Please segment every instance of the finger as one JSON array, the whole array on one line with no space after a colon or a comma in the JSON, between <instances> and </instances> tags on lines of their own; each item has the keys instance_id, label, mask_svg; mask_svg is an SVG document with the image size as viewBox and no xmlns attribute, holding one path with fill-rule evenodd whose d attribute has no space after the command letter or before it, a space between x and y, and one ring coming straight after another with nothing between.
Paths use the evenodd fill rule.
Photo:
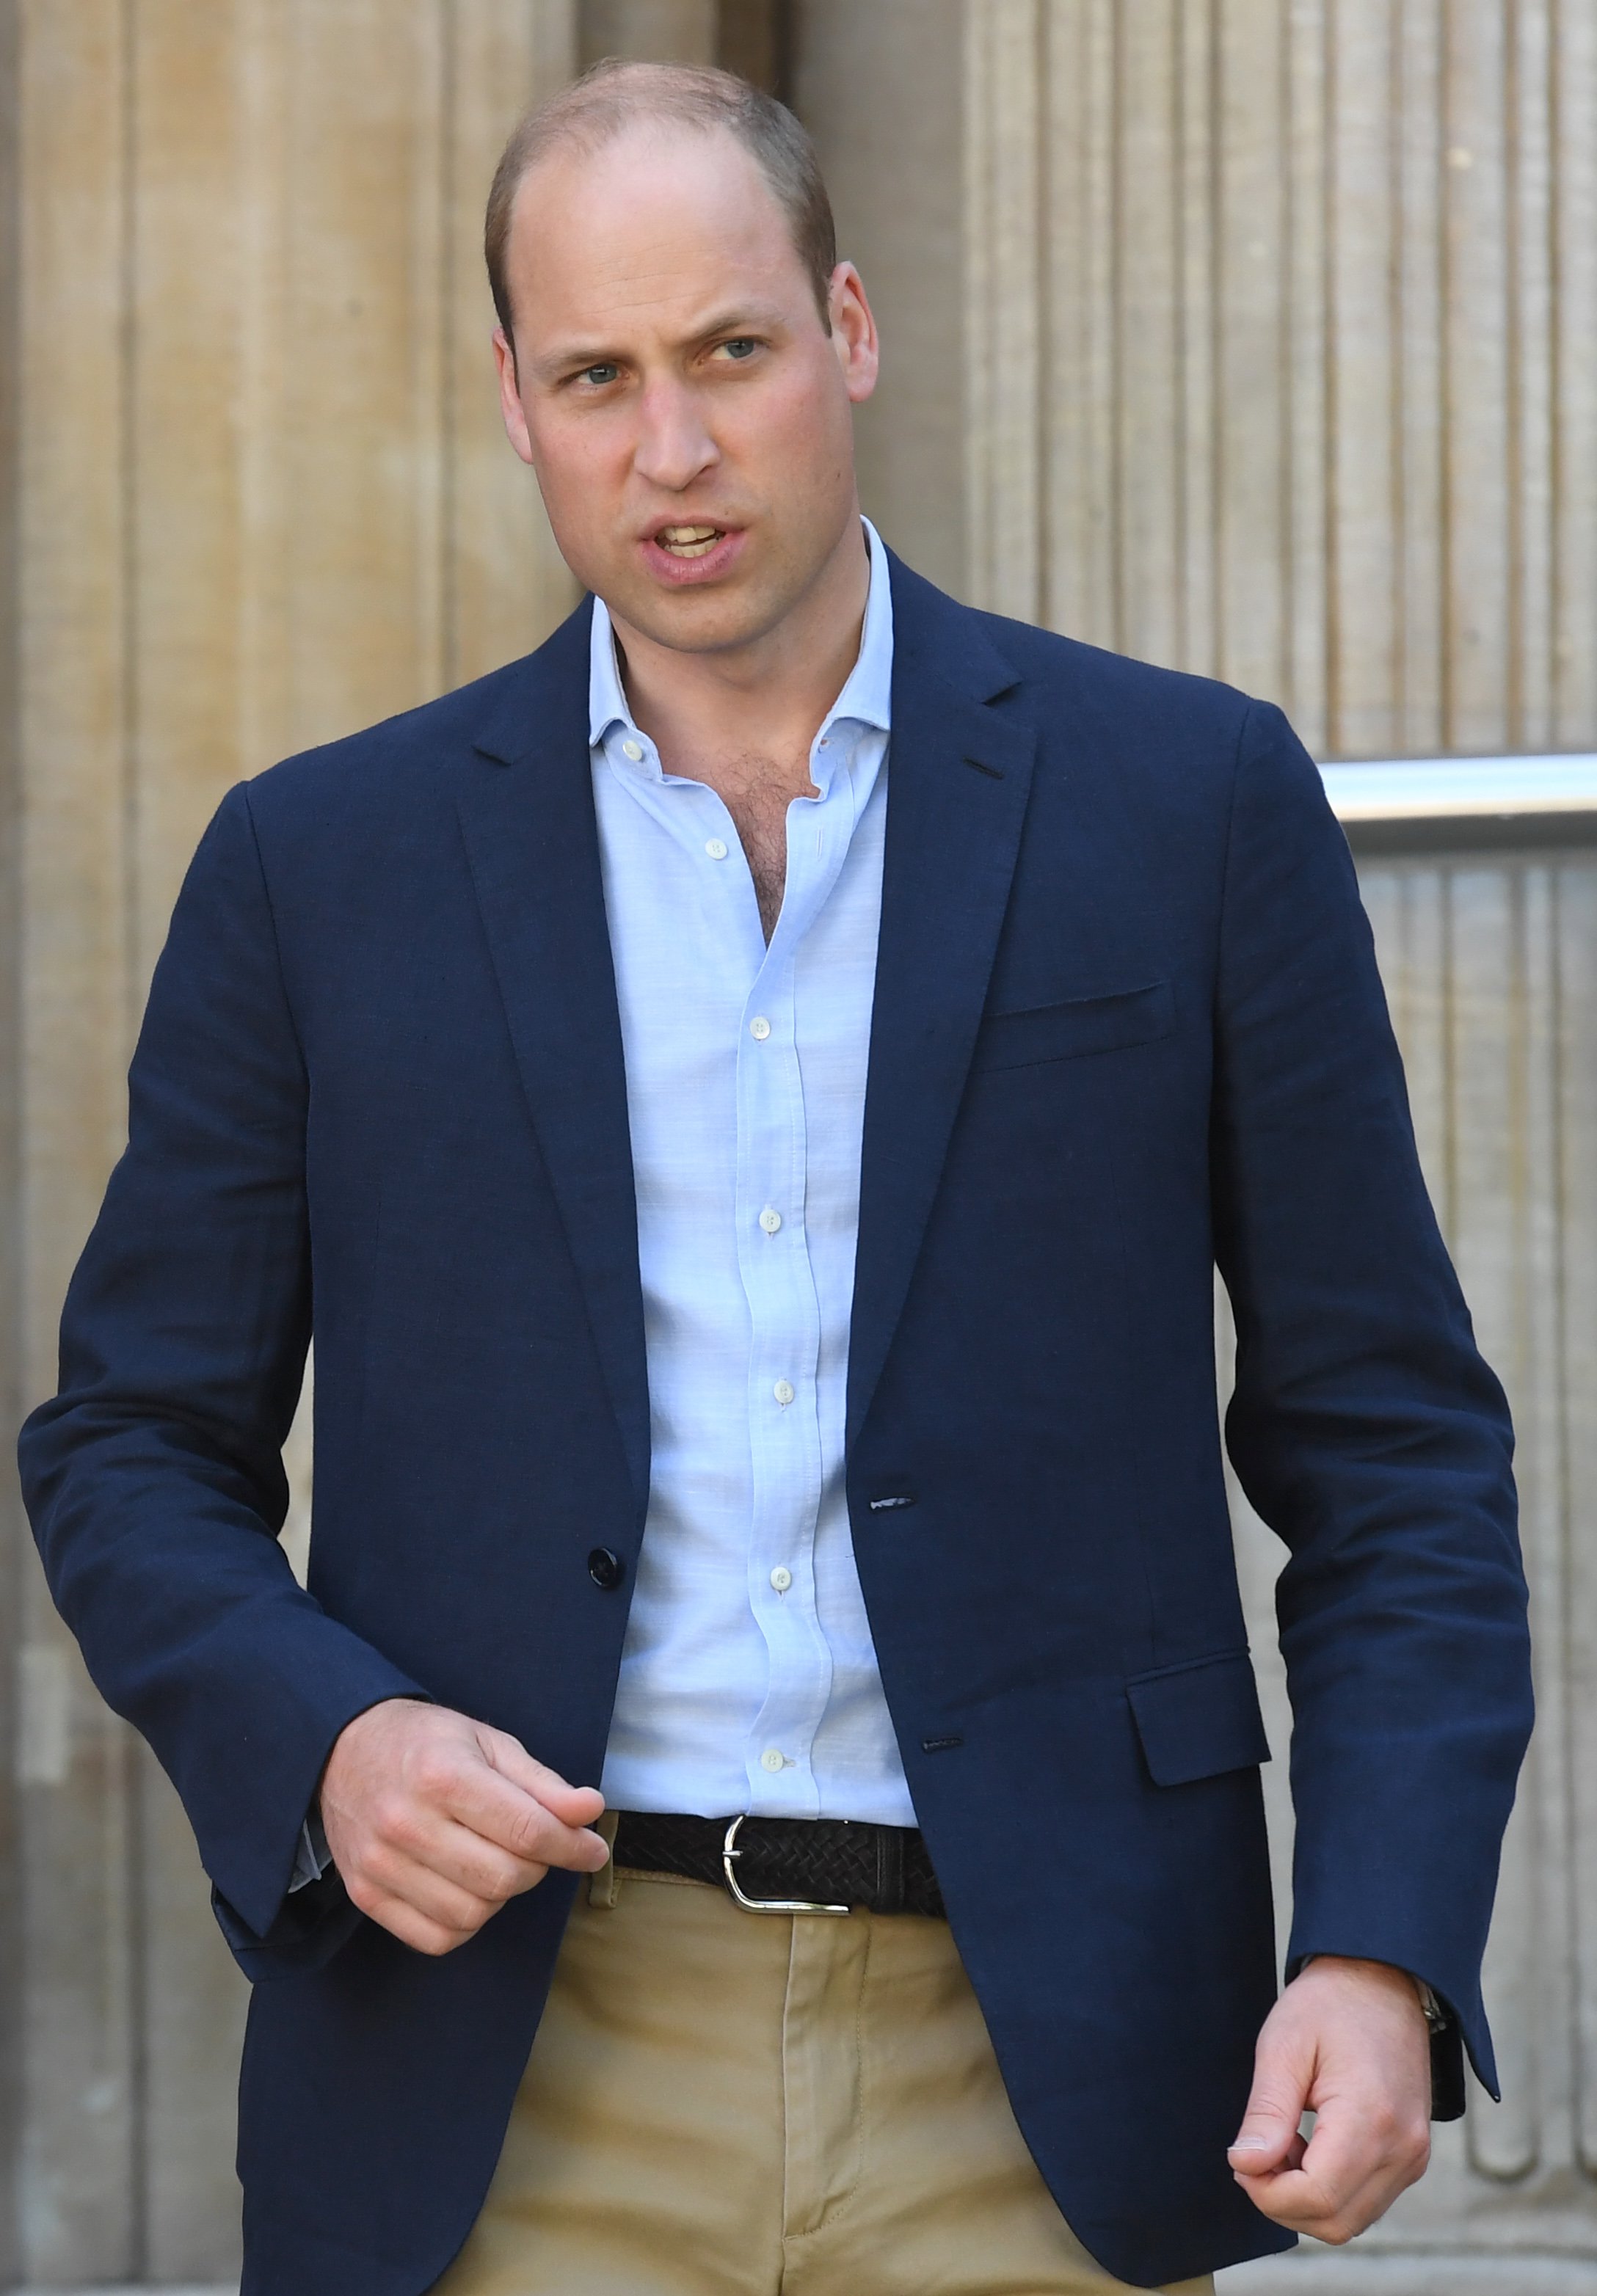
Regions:
<instances>
[{"instance_id":1,"label":"finger","mask_svg":"<svg viewBox=\"0 0 1597 2296\"><path fill-rule=\"evenodd\" d=\"M379 1887L403 1888L403 1877L414 1867L426 1870L486 1903L495 1906L537 1885L546 1876L547 1864L516 1857L471 1827L424 1807L414 1807L388 1832L371 1840L356 1868Z\"/></svg>"},{"instance_id":2,"label":"finger","mask_svg":"<svg viewBox=\"0 0 1597 2296\"><path fill-rule=\"evenodd\" d=\"M518 1858L580 1872L595 1872L606 1862L609 1852L601 1837L583 1826L568 1824L528 1790L485 1762L463 1767L457 1774L442 1804L447 1814Z\"/></svg>"},{"instance_id":3,"label":"finger","mask_svg":"<svg viewBox=\"0 0 1597 2296\"><path fill-rule=\"evenodd\" d=\"M1429 2120L1416 2118L1412 2124L1387 2095L1379 2092L1365 2095L1338 2095L1321 2103L1303 2163L1305 2174L1323 2198L1326 2219L1348 2227L1338 2235L1346 2238L1381 2214L1401 2191L1423 2172L1429 2152Z\"/></svg>"},{"instance_id":4,"label":"finger","mask_svg":"<svg viewBox=\"0 0 1597 2296\"><path fill-rule=\"evenodd\" d=\"M1336 2132L1321 2141L1319 2123L1297 2170L1237 2179L1261 2210L1277 2221L1336 2244L1347 2241L1374 2221L1420 2172L1424 2161L1412 2162L1375 2136L1357 2136L1333 2146Z\"/></svg>"},{"instance_id":5,"label":"finger","mask_svg":"<svg viewBox=\"0 0 1597 2296\"><path fill-rule=\"evenodd\" d=\"M1368 2184L1354 2193L1338 2196L1329 2194L1317 2180L1300 2170L1253 2178L1239 2177L1238 2181L1261 2212L1288 2228L1338 2245L1353 2237L1380 2214L1396 2193L1385 2193L1379 2184Z\"/></svg>"},{"instance_id":6,"label":"finger","mask_svg":"<svg viewBox=\"0 0 1597 2296\"><path fill-rule=\"evenodd\" d=\"M1299 2170L1284 2170L1257 2177L1239 2174L1236 2180L1262 2215L1296 2232L1307 2231L1327 2219L1321 2195Z\"/></svg>"},{"instance_id":7,"label":"finger","mask_svg":"<svg viewBox=\"0 0 1597 2296\"><path fill-rule=\"evenodd\" d=\"M433 1957L441 1956L466 1942L470 1932L457 1931L435 1923L420 1914L405 1900L374 1891L358 1910L408 1947Z\"/></svg>"},{"instance_id":8,"label":"finger","mask_svg":"<svg viewBox=\"0 0 1597 2296\"><path fill-rule=\"evenodd\" d=\"M364 1911L369 1910L368 1899L403 1903L425 1921L464 1938L474 1934L498 1908L503 1900L482 1897L422 1863L378 1856L346 1885L352 1900Z\"/></svg>"},{"instance_id":9,"label":"finger","mask_svg":"<svg viewBox=\"0 0 1597 2296\"><path fill-rule=\"evenodd\" d=\"M567 1826L589 1828L605 1811L604 1797L597 1788L572 1785L557 1772L535 1759L509 1734L484 1727L479 1734L485 1757L495 1768L554 1813Z\"/></svg>"}]
</instances>

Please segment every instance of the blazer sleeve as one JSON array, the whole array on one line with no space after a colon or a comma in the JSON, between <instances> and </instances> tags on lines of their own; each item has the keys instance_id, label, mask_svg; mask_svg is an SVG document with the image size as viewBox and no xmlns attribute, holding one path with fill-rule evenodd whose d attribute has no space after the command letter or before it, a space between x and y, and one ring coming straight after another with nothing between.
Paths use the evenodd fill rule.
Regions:
<instances>
[{"instance_id":1,"label":"blazer sleeve","mask_svg":"<svg viewBox=\"0 0 1597 2296\"><path fill-rule=\"evenodd\" d=\"M252 1976L323 1956L357 1918L331 1876L284 1904L303 1824L333 1739L353 1716L388 1696L424 1694L376 1651L333 1620L297 1585L278 1541L289 1496L280 1453L297 1402L311 1324L311 1287L305 1172L307 1073L285 993L246 790L226 798L190 867L156 972L130 1075L129 1140L69 1291L62 1326L59 1393L28 1419L19 1446L25 1497L53 1595L105 1700L148 1739L185 1804L230 1944Z\"/></svg>"},{"instance_id":2,"label":"blazer sleeve","mask_svg":"<svg viewBox=\"0 0 1597 2296\"><path fill-rule=\"evenodd\" d=\"M1518 1545L1509 1408L1481 1355L1419 1168L1403 1076L1351 858L1316 770L1278 709L1253 704L1239 750L1222 906L1213 1174L1216 1259L1233 1306L1239 1351L1227 1446L1247 1498L1290 1550L1276 1595L1294 1721L1290 1770L1297 1820L1289 1978L1314 1953L1370 1957L1402 1966L1429 1983L1453 2019L1435 2059L1439 2113L1462 2111L1461 2033L1482 2082L1497 2093L1478 1981L1501 1848L1532 1715L1524 1581Z\"/></svg>"}]
</instances>

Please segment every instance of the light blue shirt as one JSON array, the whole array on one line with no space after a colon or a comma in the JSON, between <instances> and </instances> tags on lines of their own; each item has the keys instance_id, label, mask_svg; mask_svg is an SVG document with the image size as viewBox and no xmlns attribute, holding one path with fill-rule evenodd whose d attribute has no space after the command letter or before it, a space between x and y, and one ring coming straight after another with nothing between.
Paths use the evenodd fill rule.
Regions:
<instances>
[{"instance_id":1,"label":"light blue shirt","mask_svg":"<svg viewBox=\"0 0 1597 2296\"><path fill-rule=\"evenodd\" d=\"M608 611L595 600L590 651L590 756L628 1085L651 1407L652 1488L601 1787L609 1808L915 1822L856 1573L843 1484L845 1394L865 1089L880 906L893 651L891 584L884 545L867 521L872 570L859 660L811 748L810 776L820 795L790 802L784 903L769 947L735 824L707 785L664 772L624 698ZM328 1862L318 1818L305 1830L291 1888L304 1887Z\"/></svg>"},{"instance_id":2,"label":"light blue shirt","mask_svg":"<svg viewBox=\"0 0 1597 2296\"><path fill-rule=\"evenodd\" d=\"M768 947L738 835L723 800L705 784L666 772L626 703L608 612L595 601L590 656L590 738L596 804L627 1075L652 1420L652 1487L602 1784L610 1808L915 1822L856 1573L844 1491L844 1411L864 1098L880 907L893 644L886 554L868 524L872 573L859 660L811 748L810 777L820 794L788 805L784 904Z\"/></svg>"}]
</instances>

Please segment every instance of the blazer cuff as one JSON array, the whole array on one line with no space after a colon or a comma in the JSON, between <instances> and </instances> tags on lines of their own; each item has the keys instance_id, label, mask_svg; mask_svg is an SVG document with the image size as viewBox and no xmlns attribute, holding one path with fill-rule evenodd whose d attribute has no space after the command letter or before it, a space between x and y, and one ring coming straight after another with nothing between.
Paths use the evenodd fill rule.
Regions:
<instances>
[{"instance_id":1,"label":"blazer cuff","mask_svg":"<svg viewBox=\"0 0 1597 2296\"><path fill-rule=\"evenodd\" d=\"M213 1883L211 1893L212 1909L222 1934L244 1975L253 1983L319 1969L344 1945L365 1918L350 1902L334 1867L286 1896L282 1909L264 1936L253 1930Z\"/></svg>"}]
</instances>

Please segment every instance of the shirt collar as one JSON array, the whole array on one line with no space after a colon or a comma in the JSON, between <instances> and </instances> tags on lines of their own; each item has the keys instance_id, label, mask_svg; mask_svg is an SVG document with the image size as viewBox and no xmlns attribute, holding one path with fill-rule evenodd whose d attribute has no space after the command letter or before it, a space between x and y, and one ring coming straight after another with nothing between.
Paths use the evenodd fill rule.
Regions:
<instances>
[{"instance_id":1,"label":"shirt collar","mask_svg":"<svg viewBox=\"0 0 1597 2296\"><path fill-rule=\"evenodd\" d=\"M890 572L885 546L868 518L862 520L871 562L869 583L860 650L855 664L819 732L824 735L838 720L852 720L886 731L890 729L893 635ZM637 733L621 678L612 622L603 599L594 597L590 636L589 684L590 744L597 748L613 726Z\"/></svg>"}]
</instances>

